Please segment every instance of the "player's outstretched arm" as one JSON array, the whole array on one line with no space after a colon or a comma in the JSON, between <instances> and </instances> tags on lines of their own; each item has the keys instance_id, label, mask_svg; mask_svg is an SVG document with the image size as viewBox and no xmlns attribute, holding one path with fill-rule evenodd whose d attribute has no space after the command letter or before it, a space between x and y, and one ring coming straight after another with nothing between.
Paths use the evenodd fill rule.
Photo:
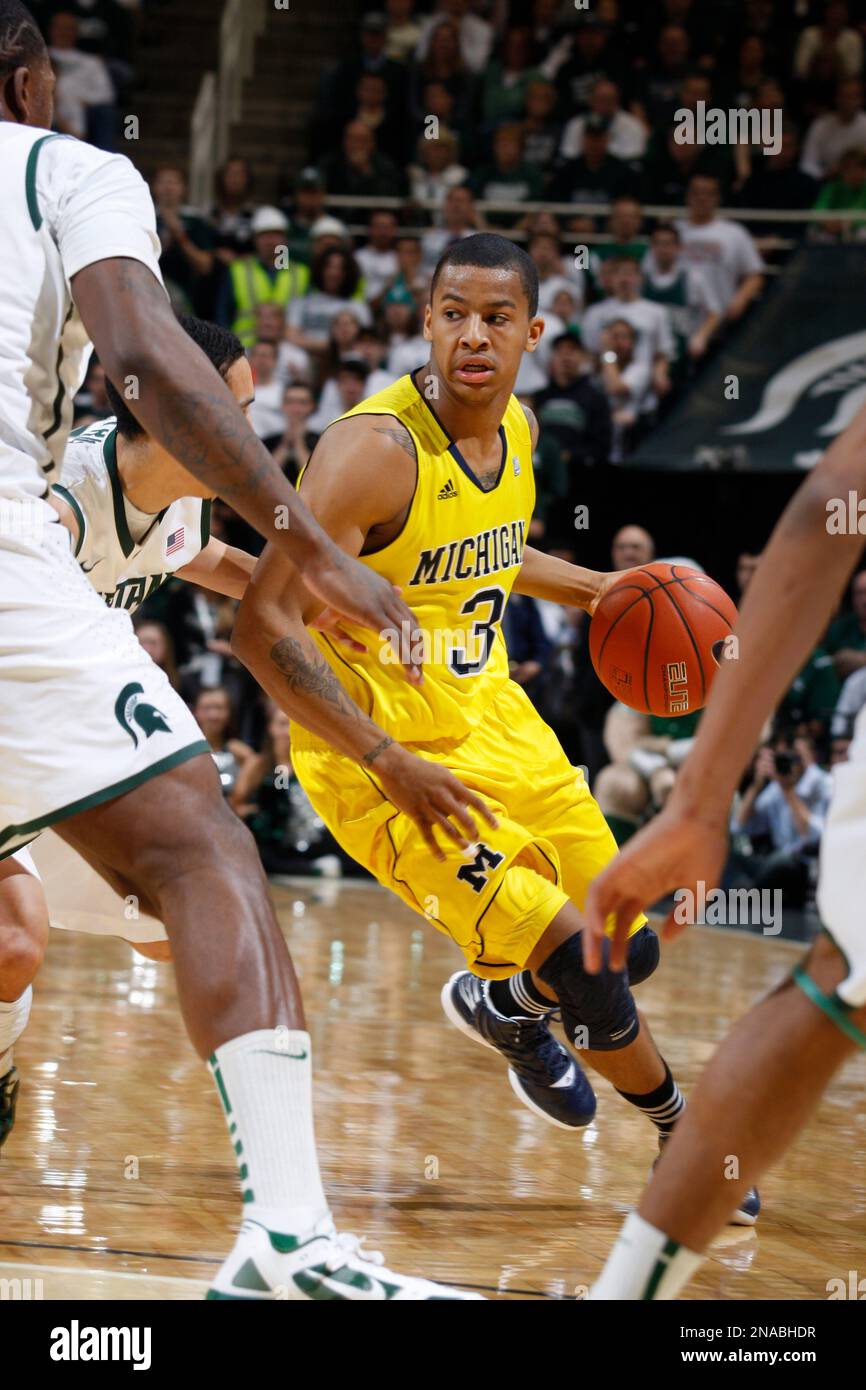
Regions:
<instances>
[{"instance_id":1,"label":"player's outstretched arm","mask_svg":"<svg viewBox=\"0 0 866 1390\"><path fill-rule=\"evenodd\" d=\"M606 588L620 574L592 571L526 545L519 574L513 585L514 592L584 609L593 612Z\"/></svg>"},{"instance_id":2,"label":"player's outstretched arm","mask_svg":"<svg viewBox=\"0 0 866 1390\"><path fill-rule=\"evenodd\" d=\"M607 588L622 572L606 573L593 571L549 555L528 545L524 550L520 572L513 586L513 592L581 608L592 614ZM532 450L537 447L540 429L533 411L525 404L523 408L529 426Z\"/></svg>"},{"instance_id":3,"label":"player's outstretched arm","mask_svg":"<svg viewBox=\"0 0 866 1390\"><path fill-rule=\"evenodd\" d=\"M163 288L145 264L130 258L107 258L84 267L71 278L73 298L110 379L124 392L131 377L137 392L129 398L132 410L150 435L295 563L306 585L326 603L358 623L379 630L411 619L407 607L389 584L342 553L323 532L251 429L226 384L176 321Z\"/></svg>"},{"instance_id":4,"label":"player's outstretched arm","mask_svg":"<svg viewBox=\"0 0 866 1390\"><path fill-rule=\"evenodd\" d=\"M444 858L433 833L437 828L464 846L479 836L471 810L495 826L496 822L486 805L443 767L407 752L353 702L304 627L316 617L319 606L307 593L295 568L270 545L260 559L240 607L232 637L233 651L288 716L370 770L380 783L387 798L414 820L435 857ZM411 499L415 476L395 422L374 417L333 424L317 446L303 485L312 509L333 538L353 556L358 555L370 530L394 517Z\"/></svg>"},{"instance_id":5,"label":"player's outstretched arm","mask_svg":"<svg viewBox=\"0 0 866 1390\"><path fill-rule=\"evenodd\" d=\"M618 969L624 964L629 905L653 903L675 888L716 884L726 855L728 814L733 792L758 741L764 723L825 628L864 546L860 534L836 534L828 525L834 502L860 492L866 480L866 409L862 409L847 430L841 434L789 504L774 531L749 588L736 626L736 659L722 660L692 751L684 763L664 811L632 840L593 884L588 898L585 950L590 968L597 968L599 939L611 914L618 919L612 962ZM669 921L665 935L675 935L675 925Z\"/></svg>"}]
</instances>

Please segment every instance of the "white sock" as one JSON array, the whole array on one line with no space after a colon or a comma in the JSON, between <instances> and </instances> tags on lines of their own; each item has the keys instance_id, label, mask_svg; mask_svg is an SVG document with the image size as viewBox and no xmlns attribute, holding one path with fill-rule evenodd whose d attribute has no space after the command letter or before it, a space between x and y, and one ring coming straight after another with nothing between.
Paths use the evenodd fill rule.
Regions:
<instances>
[{"instance_id":1,"label":"white sock","mask_svg":"<svg viewBox=\"0 0 866 1390\"><path fill-rule=\"evenodd\" d=\"M702 1263L704 1257L678 1244L634 1212L629 1215L601 1273L588 1295L589 1300L669 1301L675 1298Z\"/></svg>"},{"instance_id":2,"label":"white sock","mask_svg":"<svg viewBox=\"0 0 866 1390\"><path fill-rule=\"evenodd\" d=\"M0 1076L4 1075L10 1070L12 1063L12 1047L26 1028L30 1015L32 1000L32 988L29 984L19 998L11 1002L0 1001Z\"/></svg>"},{"instance_id":3,"label":"white sock","mask_svg":"<svg viewBox=\"0 0 866 1390\"><path fill-rule=\"evenodd\" d=\"M256 1220L271 1230L287 1234L306 1233L329 1212L319 1173L313 1126L311 1046L307 1032L280 1027L247 1033L219 1047L209 1061L226 1116L239 1167L245 1216Z\"/></svg>"}]
</instances>

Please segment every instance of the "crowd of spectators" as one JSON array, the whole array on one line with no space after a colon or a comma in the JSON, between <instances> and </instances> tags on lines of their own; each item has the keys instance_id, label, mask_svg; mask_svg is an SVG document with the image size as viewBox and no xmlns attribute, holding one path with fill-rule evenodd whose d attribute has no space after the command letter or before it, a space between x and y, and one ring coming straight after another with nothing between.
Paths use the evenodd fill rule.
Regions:
<instances>
[{"instance_id":1,"label":"crowd of spectators","mask_svg":"<svg viewBox=\"0 0 866 1390\"><path fill-rule=\"evenodd\" d=\"M251 425L290 477L295 480L330 421L425 362L430 350L420 331L433 268L446 247L480 229L499 230L524 244L538 269L545 332L538 352L524 359L515 389L542 424L535 464L539 499L531 540L553 550L560 541L547 519L572 512L584 468L623 463L764 291L768 274L785 262L779 227L746 210L822 210L827 219L783 224L786 241L855 239L866 234L866 114L862 87L866 0L597 0L587 12L561 0L386 0L362 18L351 56L324 70L306 147L279 195L261 200L251 164L233 156L219 170L210 206L190 206L183 169L162 167L150 176L166 282L176 306L231 327L246 346L257 385ZM230 655L231 604L178 583L167 586L141 620L204 725L232 803L258 827L272 864L312 857L333 865L337 849L306 811L291 778L286 729ZM855 581L852 612L833 625L786 697L733 813L736 851L757 882L780 875L800 893L825 805L825 767L843 755L855 714L866 701L866 573ZM573 760L584 765L619 839L662 805L694 733L695 719L657 721L617 707L591 671L584 615L517 596L505 615L513 672L558 732ZM69 76L58 108L62 128L93 138L112 124L100 97L129 79L111 17L134 21L135 0L79 0L46 17L59 77ZM780 117L778 148L677 142L673 116L699 104L756 108ZM612 568L645 562L656 554L650 532L630 525L613 537ZM79 406L82 419L108 414L101 368L93 364ZM216 505L213 526L238 544L257 545L227 508ZM283 797L258 793L284 762L289 768ZM86 28L87 13L104 21L100 36ZM343 194L367 200L362 205L333 204ZM670 215L647 215L647 205L673 209ZM864 208L863 222L837 215Z\"/></svg>"}]
</instances>

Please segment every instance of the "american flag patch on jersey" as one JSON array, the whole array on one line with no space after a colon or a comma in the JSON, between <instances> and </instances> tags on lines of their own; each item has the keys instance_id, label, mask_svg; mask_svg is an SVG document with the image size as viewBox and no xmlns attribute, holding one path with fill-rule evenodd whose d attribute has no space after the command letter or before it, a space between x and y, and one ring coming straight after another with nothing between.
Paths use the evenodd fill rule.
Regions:
<instances>
[{"instance_id":1,"label":"american flag patch on jersey","mask_svg":"<svg viewBox=\"0 0 866 1390\"><path fill-rule=\"evenodd\" d=\"M169 556L182 548L184 544L184 540L185 528L182 526L168 535L166 542L165 555Z\"/></svg>"}]
</instances>

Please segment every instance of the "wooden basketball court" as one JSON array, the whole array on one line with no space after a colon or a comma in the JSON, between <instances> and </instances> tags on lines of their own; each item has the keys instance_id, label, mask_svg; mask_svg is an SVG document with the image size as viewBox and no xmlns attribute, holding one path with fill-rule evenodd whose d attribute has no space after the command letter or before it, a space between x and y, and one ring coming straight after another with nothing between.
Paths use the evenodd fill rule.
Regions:
<instances>
[{"instance_id":1,"label":"wooden basketball court","mask_svg":"<svg viewBox=\"0 0 866 1390\"><path fill-rule=\"evenodd\" d=\"M502 1060L453 1031L439 1009L439 987L461 961L453 946L376 885L302 882L273 890L302 981L313 1044L317 1129L325 1179L338 1225L384 1251L391 1266L510 1298L567 1298L591 1283L625 1214L636 1202L657 1149L652 1129L598 1078L599 1110L592 1127L571 1135L534 1118L512 1095ZM0 1156L0 1280L31 1279L31 1296L50 1298L190 1299L200 1297L233 1237L240 1209L236 1172L220 1108L208 1074L191 1050L180 1023L171 967L144 961L121 942L55 932L36 989L31 1024L15 1054L22 1077L18 1125ZM827 1299L827 1282L863 1265L866 1216L866 1058L861 1053L838 1078L805 1136L764 1186L764 1213L755 1231L730 1228L685 1296L700 1299ZM783 941L706 928L694 930L664 954L658 973L636 993L675 1074L687 1091L731 1021L786 973L803 948Z\"/></svg>"}]
</instances>

